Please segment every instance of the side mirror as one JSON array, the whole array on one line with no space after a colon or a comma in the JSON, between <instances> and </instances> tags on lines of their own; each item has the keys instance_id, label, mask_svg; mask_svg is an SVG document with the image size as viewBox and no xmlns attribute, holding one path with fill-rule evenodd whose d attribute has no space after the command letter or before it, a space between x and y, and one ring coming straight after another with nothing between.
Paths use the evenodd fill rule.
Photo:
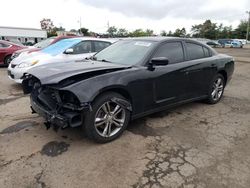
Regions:
<instances>
[{"instance_id":1,"label":"side mirror","mask_svg":"<svg viewBox=\"0 0 250 188\"><path fill-rule=\"evenodd\" d=\"M163 66L168 65L169 61L168 58L164 57L155 57L157 58L152 58L150 62L149 63L149 68L148 66L149 70L154 70L154 66Z\"/></svg>"},{"instance_id":2,"label":"side mirror","mask_svg":"<svg viewBox=\"0 0 250 188\"><path fill-rule=\"evenodd\" d=\"M73 48L68 48L70 49L67 49L63 52L66 54L73 54L74 51Z\"/></svg>"}]
</instances>

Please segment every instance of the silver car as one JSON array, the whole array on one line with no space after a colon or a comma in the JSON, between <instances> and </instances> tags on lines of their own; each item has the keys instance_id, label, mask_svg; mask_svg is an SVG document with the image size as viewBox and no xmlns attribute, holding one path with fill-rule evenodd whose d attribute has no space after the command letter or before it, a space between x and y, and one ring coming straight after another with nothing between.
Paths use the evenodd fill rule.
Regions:
<instances>
[{"instance_id":1,"label":"silver car","mask_svg":"<svg viewBox=\"0 0 250 188\"><path fill-rule=\"evenodd\" d=\"M33 52L26 56L21 56L14 59L10 62L8 69L8 77L18 83L22 83L23 75L31 68L47 64L59 62L70 62L79 61L91 56L112 44L114 40L85 37L80 38L74 38L66 39L62 40L43 49L37 52Z\"/></svg>"}]
</instances>

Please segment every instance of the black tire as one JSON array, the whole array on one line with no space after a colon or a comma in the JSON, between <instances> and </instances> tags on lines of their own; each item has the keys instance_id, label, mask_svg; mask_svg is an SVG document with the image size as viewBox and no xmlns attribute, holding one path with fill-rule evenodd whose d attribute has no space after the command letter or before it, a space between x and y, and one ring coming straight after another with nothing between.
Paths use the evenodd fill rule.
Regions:
<instances>
[{"instance_id":1,"label":"black tire","mask_svg":"<svg viewBox=\"0 0 250 188\"><path fill-rule=\"evenodd\" d=\"M89 111L84 114L84 118L83 129L86 136L90 139L98 143L106 143L114 140L120 136L127 127L128 124L130 120L130 111L127 109L120 107L124 110L123 113L125 116L123 125L118 132L111 136L105 137L101 135L100 134L95 126L96 117L103 105L107 102L113 103L115 103L110 100L116 98L126 100L124 97L117 93L113 92L108 92L101 95L95 99L95 100L92 105L92 111ZM106 123L105 123L101 125L105 126L102 128L105 129ZM118 129L117 127L113 125L113 128L117 128Z\"/></svg>"},{"instance_id":2,"label":"black tire","mask_svg":"<svg viewBox=\"0 0 250 188\"><path fill-rule=\"evenodd\" d=\"M225 83L225 79L223 75L221 74L217 74L211 82L209 88L207 101L205 101L209 104L214 104L218 103L221 99L224 93ZM213 93L215 89L215 82L220 79L222 83L222 87L220 88L222 88L221 93L222 94L218 95L218 98L214 97ZM217 91L219 91L218 89Z\"/></svg>"},{"instance_id":3,"label":"black tire","mask_svg":"<svg viewBox=\"0 0 250 188\"><path fill-rule=\"evenodd\" d=\"M4 60L4 64L8 66L10 64L11 60L11 55L7 55L9 56L6 56Z\"/></svg>"}]
</instances>

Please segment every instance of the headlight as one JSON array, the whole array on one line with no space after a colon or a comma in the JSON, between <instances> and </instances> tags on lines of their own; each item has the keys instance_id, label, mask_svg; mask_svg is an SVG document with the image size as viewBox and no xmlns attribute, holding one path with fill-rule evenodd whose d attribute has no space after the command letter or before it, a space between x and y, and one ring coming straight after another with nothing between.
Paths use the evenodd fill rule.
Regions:
<instances>
[{"instance_id":1,"label":"headlight","mask_svg":"<svg viewBox=\"0 0 250 188\"><path fill-rule=\"evenodd\" d=\"M19 56L21 53L13 53L11 57L13 59Z\"/></svg>"},{"instance_id":2,"label":"headlight","mask_svg":"<svg viewBox=\"0 0 250 188\"><path fill-rule=\"evenodd\" d=\"M26 62L20 63L17 67L19 68L23 68L32 66L38 63L40 61L36 60L38 61Z\"/></svg>"}]
</instances>

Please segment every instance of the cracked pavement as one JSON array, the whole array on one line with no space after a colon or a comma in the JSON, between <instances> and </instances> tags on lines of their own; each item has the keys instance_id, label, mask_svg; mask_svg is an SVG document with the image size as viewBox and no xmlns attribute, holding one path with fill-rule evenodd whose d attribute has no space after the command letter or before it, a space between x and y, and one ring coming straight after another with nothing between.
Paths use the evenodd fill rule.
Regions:
<instances>
[{"instance_id":1,"label":"cracked pavement","mask_svg":"<svg viewBox=\"0 0 250 188\"><path fill-rule=\"evenodd\" d=\"M31 114L29 106L29 97L23 95L21 87L8 80L5 68L0 68L0 123L0 187L10 188L15 187L27 188L70 187L121 187L146 188L150 187L211 188L231 187L244 188L250 187L250 78L250 49L217 49L226 53L249 60L249 62L236 62L233 78L225 90L224 97L218 105L208 105L201 102L190 103L176 108L154 114L131 122L127 130L118 140L107 144L95 144L86 139L82 134L80 129L67 129L56 133L52 130L47 131L43 124L43 119L35 114Z\"/></svg>"}]
</instances>

